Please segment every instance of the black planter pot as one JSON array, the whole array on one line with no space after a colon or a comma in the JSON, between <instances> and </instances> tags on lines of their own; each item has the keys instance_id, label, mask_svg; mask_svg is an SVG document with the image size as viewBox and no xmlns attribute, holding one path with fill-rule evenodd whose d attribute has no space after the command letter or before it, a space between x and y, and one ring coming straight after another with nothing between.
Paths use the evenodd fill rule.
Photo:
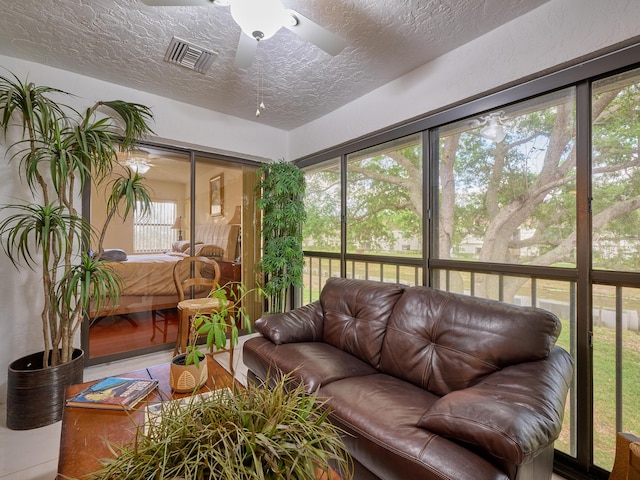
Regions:
<instances>
[{"instance_id":1,"label":"black planter pot","mask_svg":"<svg viewBox=\"0 0 640 480\"><path fill-rule=\"evenodd\" d=\"M35 353L19 359L10 364L8 370L7 395L7 428L14 430L26 430L49 425L61 420L65 399L65 391L67 386L83 382L84 358L84 351L75 348L71 362L50 368L43 368L43 352Z\"/></svg>"}]
</instances>

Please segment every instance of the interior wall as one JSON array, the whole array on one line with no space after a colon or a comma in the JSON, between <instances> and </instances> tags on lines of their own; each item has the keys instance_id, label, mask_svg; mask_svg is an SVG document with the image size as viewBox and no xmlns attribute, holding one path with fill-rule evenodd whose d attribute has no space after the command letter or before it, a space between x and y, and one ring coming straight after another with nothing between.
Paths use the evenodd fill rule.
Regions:
<instances>
[{"instance_id":1,"label":"interior wall","mask_svg":"<svg viewBox=\"0 0 640 480\"><path fill-rule=\"evenodd\" d=\"M430 62L327 115L289 132L289 158L297 159L344 143L443 108L479 94L547 70L636 37L640 40L640 3L636 0L553 0L463 46Z\"/></svg>"},{"instance_id":2,"label":"interior wall","mask_svg":"<svg viewBox=\"0 0 640 480\"><path fill-rule=\"evenodd\" d=\"M235 211L235 207L242 204L242 172L241 167L227 168L216 165L210 165L200 162L196 166L196 225L221 223L225 224L229 222L233 216ZM220 174L223 175L223 216L211 216L210 211L209 196L210 180Z\"/></svg>"}]
</instances>

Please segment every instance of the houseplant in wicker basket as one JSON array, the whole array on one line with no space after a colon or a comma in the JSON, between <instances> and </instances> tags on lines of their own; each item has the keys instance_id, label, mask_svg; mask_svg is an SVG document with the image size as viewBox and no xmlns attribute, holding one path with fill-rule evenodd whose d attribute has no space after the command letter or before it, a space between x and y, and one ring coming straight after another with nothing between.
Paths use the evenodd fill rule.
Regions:
<instances>
[{"instance_id":1,"label":"houseplant in wicker basket","mask_svg":"<svg viewBox=\"0 0 640 480\"><path fill-rule=\"evenodd\" d=\"M188 340L185 352L174 357L170 365L170 385L174 391L183 393L192 391L202 386L207 381L207 363L198 345L198 339L202 336L206 337L205 343L208 350L228 350L230 357L229 370L234 376L233 352L238 343L239 335L238 324L244 325L251 333L251 320L243 302L249 300L253 301L263 295L261 288L247 289L242 282L230 282L223 286L219 286L212 291L209 296L217 301L219 308L211 313L198 313L191 319Z\"/></svg>"}]
</instances>

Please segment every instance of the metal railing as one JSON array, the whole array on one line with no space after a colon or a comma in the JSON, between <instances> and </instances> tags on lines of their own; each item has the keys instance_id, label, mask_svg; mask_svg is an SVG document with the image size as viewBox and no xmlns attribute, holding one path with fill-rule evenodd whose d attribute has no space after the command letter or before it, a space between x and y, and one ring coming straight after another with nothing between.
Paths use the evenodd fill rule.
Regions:
<instances>
[{"instance_id":1,"label":"metal railing","mask_svg":"<svg viewBox=\"0 0 640 480\"><path fill-rule=\"evenodd\" d=\"M558 343L575 357L576 353L576 291L575 274L564 270L525 268L520 273L516 265L504 266L506 273L496 272L496 265L483 265L478 263L438 261L438 268L431 269L433 287L447 291L494 299L520 305L536 306L553 312L561 319L564 332ZM421 259L397 257L381 257L349 255L344 260L344 277L351 278L396 283L408 286L423 285L424 271ZM305 252L305 265L301 303L306 304L317 300L327 279L341 276L343 266L339 254L312 252ZM568 400L563 433L555 448L572 456L576 455L577 424L576 419L576 389L574 383ZM555 270L557 278L552 277ZM451 263L449 267L441 266Z\"/></svg>"}]
</instances>

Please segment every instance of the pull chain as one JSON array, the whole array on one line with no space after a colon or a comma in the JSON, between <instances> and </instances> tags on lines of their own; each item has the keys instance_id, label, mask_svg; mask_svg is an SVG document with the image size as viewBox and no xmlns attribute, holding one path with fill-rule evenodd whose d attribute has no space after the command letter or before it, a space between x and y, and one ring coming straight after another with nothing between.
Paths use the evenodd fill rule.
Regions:
<instances>
[{"instance_id":1,"label":"pull chain","mask_svg":"<svg viewBox=\"0 0 640 480\"><path fill-rule=\"evenodd\" d=\"M259 59L256 59L257 74L256 91L256 117L260 116L265 107L263 96L263 68L261 63Z\"/></svg>"}]
</instances>

